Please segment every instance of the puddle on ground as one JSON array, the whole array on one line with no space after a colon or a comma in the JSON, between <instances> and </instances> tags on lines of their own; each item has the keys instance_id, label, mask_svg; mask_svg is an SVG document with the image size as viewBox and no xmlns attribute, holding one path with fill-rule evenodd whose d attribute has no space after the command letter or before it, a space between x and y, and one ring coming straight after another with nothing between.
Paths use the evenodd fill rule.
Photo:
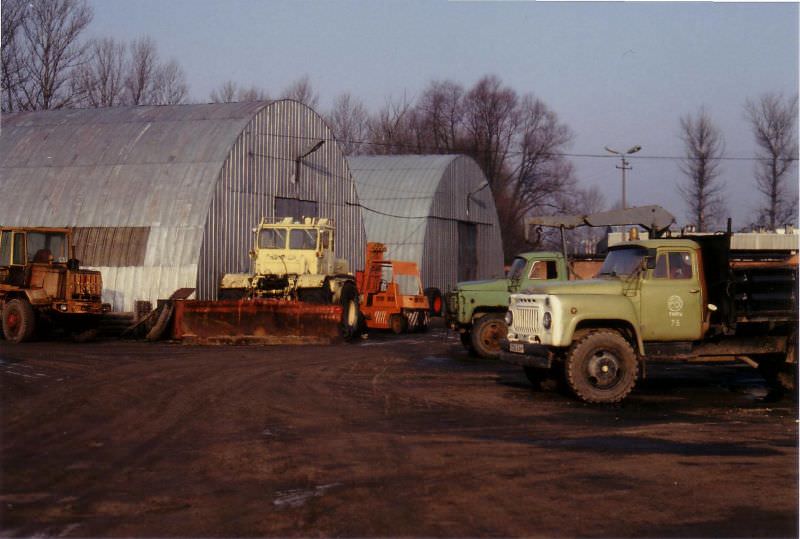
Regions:
<instances>
[{"instance_id":1,"label":"puddle on ground","mask_svg":"<svg viewBox=\"0 0 800 539\"><path fill-rule=\"evenodd\" d=\"M278 496L273 502L274 505L280 507L291 507L295 508L304 505L310 498L322 496L326 491L342 484L340 483L333 483L319 486L310 489L293 489L285 491L277 491Z\"/></svg>"}]
</instances>

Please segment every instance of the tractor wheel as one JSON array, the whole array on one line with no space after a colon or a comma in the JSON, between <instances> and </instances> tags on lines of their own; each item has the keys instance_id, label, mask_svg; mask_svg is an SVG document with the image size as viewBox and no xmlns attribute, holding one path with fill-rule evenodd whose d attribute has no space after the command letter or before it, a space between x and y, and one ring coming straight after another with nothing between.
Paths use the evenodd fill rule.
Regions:
<instances>
[{"instance_id":1,"label":"tractor wheel","mask_svg":"<svg viewBox=\"0 0 800 539\"><path fill-rule=\"evenodd\" d=\"M471 341L474 351L478 356L489 359L498 359L500 352L500 339L507 335L507 326L502 314L496 313L491 313L478 318L474 324L471 331Z\"/></svg>"},{"instance_id":2,"label":"tractor wheel","mask_svg":"<svg viewBox=\"0 0 800 539\"><path fill-rule=\"evenodd\" d=\"M567 385L578 398L588 403L614 403L622 401L633 389L637 380L639 367L635 352L631 346L619 333L611 331L594 331L587 334L574 343L567 354L564 367Z\"/></svg>"},{"instance_id":3,"label":"tractor wheel","mask_svg":"<svg viewBox=\"0 0 800 539\"><path fill-rule=\"evenodd\" d=\"M424 289L424 294L428 300L429 306L429 312L430 316L436 316L438 317L443 316L444 310L444 303L442 295L439 289L432 287Z\"/></svg>"},{"instance_id":4,"label":"tractor wheel","mask_svg":"<svg viewBox=\"0 0 800 539\"><path fill-rule=\"evenodd\" d=\"M34 334L36 323L35 313L29 302L24 299L13 299L6 303L2 311L2 329L6 340L12 343L20 343L30 340Z\"/></svg>"},{"instance_id":5,"label":"tractor wheel","mask_svg":"<svg viewBox=\"0 0 800 539\"><path fill-rule=\"evenodd\" d=\"M408 329L408 323L405 317L401 314L394 314L390 316L389 325L394 334L400 334L405 333Z\"/></svg>"},{"instance_id":6,"label":"tractor wheel","mask_svg":"<svg viewBox=\"0 0 800 539\"><path fill-rule=\"evenodd\" d=\"M342 315L340 323L340 330L343 337L347 342L359 336L361 325L361 315L358 302L358 293L355 284L351 282L345 282L342 287L340 295L340 304L342 307Z\"/></svg>"}]
</instances>

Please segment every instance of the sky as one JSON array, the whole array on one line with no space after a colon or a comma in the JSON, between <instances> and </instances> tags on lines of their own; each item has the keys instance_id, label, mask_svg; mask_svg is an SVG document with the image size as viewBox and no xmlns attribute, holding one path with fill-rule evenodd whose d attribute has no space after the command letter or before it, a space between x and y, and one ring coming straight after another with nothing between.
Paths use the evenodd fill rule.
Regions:
<instances>
[{"instance_id":1,"label":"sky","mask_svg":"<svg viewBox=\"0 0 800 539\"><path fill-rule=\"evenodd\" d=\"M269 0L90 0L95 16L88 33L127 41L147 34L155 40L164 59L175 58L185 69L193 102L206 102L211 92L226 80L262 87L275 96L297 79L307 75L320 98L318 112L326 113L335 97L349 91L374 112L390 97L415 99L431 80L451 79L469 87L486 74L494 74L520 94L531 93L543 100L575 134L569 154L603 156L605 146L624 150L639 144L643 149L631 157L627 185L627 205L661 204L685 223L686 208L676 186L685 179L678 167L684 149L679 137L679 118L705 107L724 136L726 157L752 157L756 149L752 131L743 113L744 102L769 92L792 96L798 92L798 3L479 2L344 0L283 1ZM759 199L754 183L754 162L732 158L722 163L729 212L737 229L752 221ZM622 198L619 160L610 157L572 157L582 187L598 186L611 206ZM796 193L798 168L794 166L792 182Z\"/></svg>"}]
</instances>

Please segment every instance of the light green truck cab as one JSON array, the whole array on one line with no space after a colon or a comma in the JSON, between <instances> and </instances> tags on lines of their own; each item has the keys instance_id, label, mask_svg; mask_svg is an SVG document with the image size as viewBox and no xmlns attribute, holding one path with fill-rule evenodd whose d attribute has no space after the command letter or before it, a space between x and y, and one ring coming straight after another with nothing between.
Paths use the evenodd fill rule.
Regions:
<instances>
[{"instance_id":1,"label":"light green truck cab","mask_svg":"<svg viewBox=\"0 0 800 539\"><path fill-rule=\"evenodd\" d=\"M462 344L469 350L484 358L498 358L500 351L500 340L506 333L505 314L511 294L528 288L538 283L568 279L568 269L563 255L558 252L530 252L521 254L514 258L506 278L487 280L459 282L455 289L446 294L446 320L449 327L459 332Z\"/></svg>"},{"instance_id":2,"label":"light green truck cab","mask_svg":"<svg viewBox=\"0 0 800 539\"><path fill-rule=\"evenodd\" d=\"M777 355L783 361L796 363L796 294L792 292L797 280L797 267L750 268L737 275L730 261L729 237L716 235L703 238L666 238L629 242L611 247L595 279L577 282L539 284L522 293L512 294L506 320L509 329L500 355L503 360L524 366L529 379L536 385L551 369L562 368L569 389L583 401L604 403L621 401L632 391L646 359L693 361L730 360L748 355L752 364L772 362ZM745 291L741 286L762 287Z\"/></svg>"}]
</instances>

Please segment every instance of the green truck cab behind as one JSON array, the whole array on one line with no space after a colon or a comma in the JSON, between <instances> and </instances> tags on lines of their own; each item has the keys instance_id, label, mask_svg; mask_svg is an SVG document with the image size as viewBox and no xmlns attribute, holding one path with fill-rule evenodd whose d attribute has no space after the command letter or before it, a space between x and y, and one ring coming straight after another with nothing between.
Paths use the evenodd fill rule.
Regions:
<instances>
[{"instance_id":1,"label":"green truck cab behind","mask_svg":"<svg viewBox=\"0 0 800 539\"><path fill-rule=\"evenodd\" d=\"M643 370L645 360L714 361L742 360L766 373L783 376L784 385L792 387L797 372L797 263L789 260L739 260L730 250L730 235L717 234L635 241L611 247L596 279L578 282L541 283L525 293L512 294L506 320L508 328L501 359L524 366L529 379L536 384L555 369L562 369L568 387L579 398L588 402L619 402L629 394Z\"/></svg>"},{"instance_id":2,"label":"green truck cab behind","mask_svg":"<svg viewBox=\"0 0 800 539\"><path fill-rule=\"evenodd\" d=\"M449 327L459 332L462 344L470 351L484 358L498 358L500 351L500 339L505 337L507 328L504 318L508 305L510 295L539 283L568 279L568 269L563 254L556 252L530 252L520 254L513 260L506 278L488 280L459 282L455 289L446 294L446 320Z\"/></svg>"}]
</instances>

